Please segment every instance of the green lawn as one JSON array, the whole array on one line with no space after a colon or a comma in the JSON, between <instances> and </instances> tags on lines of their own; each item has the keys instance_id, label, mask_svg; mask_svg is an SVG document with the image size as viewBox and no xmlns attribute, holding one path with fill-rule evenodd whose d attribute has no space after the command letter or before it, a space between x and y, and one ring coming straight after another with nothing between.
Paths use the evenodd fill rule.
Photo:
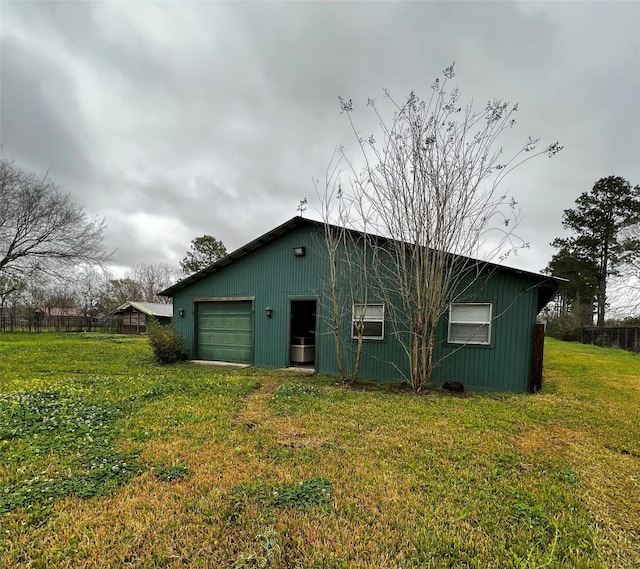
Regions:
<instances>
[{"instance_id":1,"label":"green lawn","mask_svg":"<svg viewBox=\"0 0 640 569\"><path fill-rule=\"evenodd\" d=\"M626 352L547 340L543 395L470 394L460 397L436 392L423 396L368 385L346 390L329 377L259 370L224 370L187 364L158 367L144 338L83 334L0 334L0 567L49 568L167 567L256 568L521 568L640 567L640 357Z\"/></svg>"}]
</instances>

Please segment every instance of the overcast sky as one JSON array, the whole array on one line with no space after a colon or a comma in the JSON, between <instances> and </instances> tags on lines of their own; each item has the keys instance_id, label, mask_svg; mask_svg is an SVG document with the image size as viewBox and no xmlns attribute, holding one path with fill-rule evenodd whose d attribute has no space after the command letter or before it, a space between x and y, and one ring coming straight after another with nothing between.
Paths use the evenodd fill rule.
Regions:
<instances>
[{"instance_id":1,"label":"overcast sky","mask_svg":"<svg viewBox=\"0 0 640 569\"><path fill-rule=\"evenodd\" d=\"M309 198L306 216L315 217L318 204L311 178L322 178L336 146L353 142L345 116L340 114L337 97L353 98L357 119L368 128L367 97L381 101L383 88L402 100L411 90L427 96L433 79L454 60L461 100L481 106L493 96L519 103L517 132L523 143L530 134L548 143L558 140L566 148L553 159L541 158L526 165L505 181L504 189L517 198L523 217L517 233L532 246L506 263L533 271L544 269L553 251L548 242L562 234L561 213L603 176L617 175L640 184L640 2L454 2L390 3L36 2L0 2L1 41L0 124L2 155L28 171L48 175L92 215L107 220L106 247L115 251L113 269L117 274L140 262L179 264L194 237L212 233L231 251L294 216L300 199Z\"/></svg>"}]
</instances>

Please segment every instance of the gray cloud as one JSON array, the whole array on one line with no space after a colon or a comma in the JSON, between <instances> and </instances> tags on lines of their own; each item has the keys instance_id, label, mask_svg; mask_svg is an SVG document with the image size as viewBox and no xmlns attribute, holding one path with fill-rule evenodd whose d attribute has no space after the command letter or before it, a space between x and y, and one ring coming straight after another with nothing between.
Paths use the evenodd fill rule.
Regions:
<instances>
[{"instance_id":1,"label":"gray cloud","mask_svg":"<svg viewBox=\"0 0 640 569\"><path fill-rule=\"evenodd\" d=\"M443 67L455 59L463 99L481 105L495 95L521 104L517 140L539 134L547 143L559 139L566 148L555 160L542 159L528 164L504 186L519 202L524 216L519 232L533 247L510 262L535 271L545 266L552 252L548 244L560 231L561 212L603 175L616 174L640 183L640 6L632 3L504 3L500 2L356 3L3 3L2 26L1 135L4 155L38 174L48 170L91 214L107 218L109 247L118 249L114 262L124 266L142 262L178 262L193 237L209 232L234 249L294 215L299 199L309 197L308 215L314 208L312 177L321 178L337 144L354 145L347 121L338 112L337 95L354 99L359 129L369 134L377 125L363 104L373 95L381 106L384 87L402 100L412 88L422 95Z\"/></svg>"},{"instance_id":2,"label":"gray cloud","mask_svg":"<svg viewBox=\"0 0 640 569\"><path fill-rule=\"evenodd\" d=\"M77 103L72 84L74 80L52 59L41 58L28 50L24 43L19 43L13 37L2 38L2 82L0 110L2 143L11 154L23 157L35 167L42 168L42 164L63 173L69 182L86 181L92 170L88 138L76 113Z\"/></svg>"}]
</instances>

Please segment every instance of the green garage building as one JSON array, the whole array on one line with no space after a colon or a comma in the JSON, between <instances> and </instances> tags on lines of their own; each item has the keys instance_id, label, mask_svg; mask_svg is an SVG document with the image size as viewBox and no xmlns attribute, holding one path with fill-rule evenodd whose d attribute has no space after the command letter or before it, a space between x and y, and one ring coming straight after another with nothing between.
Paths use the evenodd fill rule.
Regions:
<instances>
[{"instance_id":1,"label":"green garage building","mask_svg":"<svg viewBox=\"0 0 640 569\"><path fill-rule=\"evenodd\" d=\"M264 368L311 367L321 373L338 375L327 289L325 248L323 244L324 224L300 217L295 217L228 255L201 271L184 279L159 294L173 297L174 321L183 338L188 359L244 363ZM551 277L482 262L487 276L481 286L473 287L466 301L452 305L438 326L436 360L442 361L433 372L432 383L438 385L448 381L462 382L466 389L525 392L540 388L542 342L536 316L556 292L559 281ZM407 358L388 321L389 309L379 301L352 305L352 311L366 316L368 330L364 346L359 378L380 381L398 381L408 376ZM351 326L348 322L341 331L347 344L351 341ZM471 339L465 335L470 325L481 332Z\"/></svg>"}]
</instances>

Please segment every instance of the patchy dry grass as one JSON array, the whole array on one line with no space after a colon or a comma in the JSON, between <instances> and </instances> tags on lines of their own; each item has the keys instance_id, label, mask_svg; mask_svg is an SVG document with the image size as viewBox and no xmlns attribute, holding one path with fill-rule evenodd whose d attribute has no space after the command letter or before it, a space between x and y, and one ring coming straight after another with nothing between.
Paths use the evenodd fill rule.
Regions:
<instances>
[{"instance_id":1,"label":"patchy dry grass","mask_svg":"<svg viewBox=\"0 0 640 569\"><path fill-rule=\"evenodd\" d=\"M620 351L548 341L544 395L470 394L460 397L435 392L423 397L377 388L343 390L333 378L257 370L225 370L186 364L157 367L144 339L115 336L36 334L0 335L0 567L33 568L183 567L224 568L471 568L544 567L623 568L640 567L640 357Z\"/></svg>"}]
</instances>

